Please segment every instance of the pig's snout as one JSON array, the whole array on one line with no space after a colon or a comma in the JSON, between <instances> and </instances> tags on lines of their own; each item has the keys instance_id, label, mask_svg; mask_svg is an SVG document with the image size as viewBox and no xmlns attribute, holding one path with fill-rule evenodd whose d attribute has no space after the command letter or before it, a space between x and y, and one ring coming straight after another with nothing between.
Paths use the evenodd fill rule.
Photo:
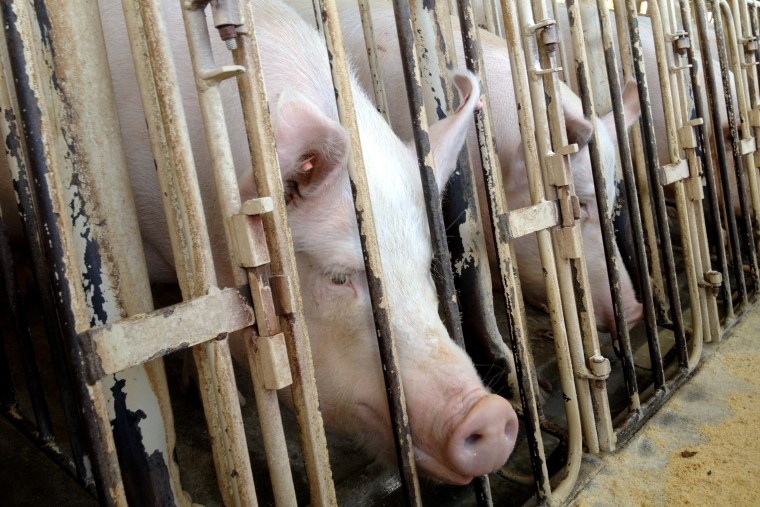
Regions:
<instances>
[{"instance_id":1,"label":"pig's snout","mask_svg":"<svg viewBox=\"0 0 760 507\"><path fill-rule=\"evenodd\" d=\"M446 449L448 459L454 470L461 476L472 478L495 471L505 463L512 452L517 437L518 425L517 416L508 401L498 395L488 394L474 404L451 433Z\"/></svg>"}]
</instances>

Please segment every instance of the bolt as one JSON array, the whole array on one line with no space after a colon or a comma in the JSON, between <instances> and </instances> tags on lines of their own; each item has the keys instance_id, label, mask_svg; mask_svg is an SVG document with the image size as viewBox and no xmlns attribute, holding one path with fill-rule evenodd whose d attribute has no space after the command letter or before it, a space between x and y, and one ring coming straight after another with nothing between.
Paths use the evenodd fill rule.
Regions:
<instances>
[{"instance_id":1,"label":"bolt","mask_svg":"<svg viewBox=\"0 0 760 507\"><path fill-rule=\"evenodd\" d=\"M217 26L220 37L225 43L227 49L231 51L237 49L237 34L235 25L229 24Z\"/></svg>"}]
</instances>

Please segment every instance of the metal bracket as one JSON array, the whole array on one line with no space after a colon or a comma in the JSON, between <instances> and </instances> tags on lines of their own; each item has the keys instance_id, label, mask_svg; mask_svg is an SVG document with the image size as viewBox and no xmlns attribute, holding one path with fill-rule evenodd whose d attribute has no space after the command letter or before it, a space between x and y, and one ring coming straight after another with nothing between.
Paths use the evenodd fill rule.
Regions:
<instances>
[{"instance_id":1,"label":"metal bracket","mask_svg":"<svg viewBox=\"0 0 760 507\"><path fill-rule=\"evenodd\" d=\"M557 187L569 186L569 179L563 158L563 155L555 152L546 156L547 166L546 172L547 174L547 182L551 185Z\"/></svg>"},{"instance_id":2,"label":"metal bracket","mask_svg":"<svg viewBox=\"0 0 760 507\"><path fill-rule=\"evenodd\" d=\"M722 285L722 272L711 270L704 273L703 280L699 284L700 286L711 289L714 295L718 295L720 288Z\"/></svg>"},{"instance_id":3,"label":"metal bracket","mask_svg":"<svg viewBox=\"0 0 760 507\"><path fill-rule=\"evenodd\" d=\"M554 238L559 247L561 255L565 259L575 259L580 258L582 248L580 235L578 231L579 224L576 222L573 226L567 227L561 227L553 229Z\"/></svg>"},{"instance_id":4,"label":"metal bracket","mask_svg":"<svg viewBox=\"0 0 760 507\"><path fill-rule=\"evenodd\" d=\"M241 206L241 213L233 216L231 220L231 230L234 240L236 258L242 267L251 268L260 266L269 263L270 260L261 214L273 211L273 202L269 196L247 201Z\"/></svg>"},{"instance_id":5,"label":"metal bracket","mask_svg":"<svg viewBox=\"0 0 760 507\"><path fill-rule=\"evenodd\" d=\"M592 355L588 359L589 364L589 368L592 374L598 379L602 380L606 380L609 376L611 372L611 368L610 361L605 357L599 354Z\"/></svg>"},{"instance_id":6,"label":"metal bracket","mask_svg":"<svg viewBox=\"0 0 760 507\"><path fill-rule=\"evenodd\" d=\"M284 333L279 333L273 336L263 336L251 338L247 345L253 356L252 372L263 384L266 389L277 390L284 388L292 384L292 379Z\"/></svg>"},{"instance_id":7,"label":"metal bracket","mask_svg":"<svg viewBox=\"0 0 760 507\"><path fill-rule=\"evenodd\" d=\"M664 165L658 168L658 173L661 186L666 186L689 177L690 173L687 160L685 159L680 159L677 163Z\"/></svg>"}]
</instances>

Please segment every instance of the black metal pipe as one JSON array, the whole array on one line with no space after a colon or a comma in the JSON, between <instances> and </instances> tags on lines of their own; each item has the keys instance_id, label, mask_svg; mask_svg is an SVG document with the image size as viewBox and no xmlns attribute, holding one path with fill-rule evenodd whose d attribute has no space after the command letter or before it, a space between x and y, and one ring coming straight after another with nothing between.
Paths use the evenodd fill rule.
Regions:
<instances>
[{"instance_id":1,"label":"black metal pipe","mask_svg":"<svg viewBox=\"0 0 760 507\"><path fill-rule=\"evenodd\" d=\"M726 147L722 133L719 100L720 95L712 51L708 38L708 30L704 0L695 0L697 31L702 51L702 60L705 71L706 87L709 111L713 127L713 133L719 165L720 182L722 186L722 193L726 210L726 221L728 228L729 240L734 261L733 270L737 288L742 305L747 303L747 290L742 269L742 256L737 225L733 210L733 200L728 183L729 179L727 166ZM715 25L716 35L718 30L723 31L716 19ZM733 104L731 104L731 112L733 109Z\"/></svg>"},{"instance_id":2,"label":"black metal pipe","mask_svg":"<svg viewBox=\"0 0 760 507\"><path fill-rule=\"evenodd\" d=\"M59 396L67 429L69 443L76 467L79 482L86 486L93 481L88 469L86 451L79 418L79 408L75 395L68 364L59 326L54 298L50 284L50 277L43 247L39 236L40 226L36 212L27 169L25 162L29 156L24 152L23 134L15 111L8 110L3 112L4 119L7 123L10 133L6 140L6 149L9 155L14 157L19 167L18 180L13 182L18 202L19 215L23 228L26 246L30 258L36 294L41 304L42 320L46 338L51 352L51 360L59 392Z\"/></svg>"},{"instance_id":3,"label":"black metal pipe","mask_svg":"<svg viewBox=\"0 0 760 507\"><path fill-rule=\"evenodd\" d=\"M641 123L647 161L647 166L650 188L654 195L653 205L660 234L665 273L665 278L674 328L675 340L679 347L679 360L683 366L688 366L688 353L676 270L663 188L660 182L658 172L659 163L658 158L657 145L646 74L643 51L639 32L637 6L634 0L625 0L625 6L632 51L634 71L637 83L641 108ZM655 376L659 388L664 380L664 371L662 371L662 361L657 334L648 334L650 359L655 370Z\"/></svg>"},{"instance_id":4,"label":"black metal pipe","mask_svg":"<svg viewBox=\"0 0 760 507\"><path fill-rule=\"evenodd\" d=\"M723 90L732 149L741 214L741 229L742 239L746 250L743 255L740 249L735 257L736 268L742 270L745 255L749 258L750 274L754 287L758 286L758 274L757 257L754 243L750 209L748 204L746 176L744 172L744 164L737 121L737 115L731 95L737 91L732 89L729 77L729 61L727 51L728 45L722 23L723 18L719 2L713 2L713 11L714 27L722 76ZM728 183L726 179L726 213L732 217L734 213L733 201ZM748 296L745 291L743 302L748 303ZM741 74L734 79L742 79ZM719 131L715 137L721 137Z\"/></svg>"},{"instance_id":5,"label":"black metal pipe","mask_svg":"<svg viewBox=\"0 0 760 507\"><path fill-rule=\"evenodd\" d=\"M414 48L415 42L410 8L408 0L394 0L393 4L403 71L412 123L415 145L433 250L433 272L440 305L443 311L444 323L451 337L460 347L464 348L464 340L460 318L459 307L446 237L446 229L441 208L441 198L433 168L424 161L431 152L430 138L422 129L421 118L424 107L421 84L415 79L416 61L414 57Z\"/></svg>"},{"instance_id":6,"label":"black metal pipe","mask_svg":"<svg viewBox=\"0 0 760 507\"><path fill-rule=\"evenodd\" d=\"M5 31L17 98L22 115L23 132L27 143L30 166L37 198L37 209L41 224L40 230L43 235L46 257L51 260L54 276L49 277L55 294L55 301L62 333L71 354L69 358L81 408L89 440L89 456L100 502L109 505L115 501L107 494L119 481L111 472L110 461L101 444L105 440L96 421L96 411L89 394L84 374L83 359L77 345L74 312L68 303L72 300L61 235L57 227L57 215L47 178L50 173L45 154L42 113L37 95L29 78L25 56L25 44L16 26L16 18L13 1L3 1L2 8L5 24ZM65 350L62 344L58 344L57 353Z\"/></svg>"},{"instance_id":7,"label":"black metal pipe","mask_svg":"<svg viewBox=\"0 0 760 507\"><path fill-rule=\"evenodd\" d=\"M18 344L24 377L26 381L29 395L37 426L40 439L43 443L53 439L53 430L40 372L36 359L22 295L17 284L15 275L16 271L12 252L9 243L4 219L0 215L0 266L2 273L2 280L8 302L9 315L13 320L14 333Z\"/></svg>"},{"instance_id":8,"label":"black metal pipe","mask_svg":"<svg viewBox=\"0 0 760 507\"><path fill-rule=\"evenodd\" d=\"M549 477L545 476L542 469L545 465L541 456L542 443L535 436L539 433L541 415L536 399L536 386L531 380L529 370L533 364L530 351L526 344L527 339L518 321L517 315L521 310L521 303L513 299L510 291L505 288L504 292L507 326L514 356L515 371L518 379L519 393L524 415L523 421L538 498L542 501L550 489ZM479 46L477 42L477 26L470 0L462 0L457 3L467 69L480 77L483 73L483 64ZM481 163L485 180L489 185L493 180L491 175L498 166L487 151L486 122L490 122L490 111L485 107L474 113L480 148ZM490 217L495 217L493 195L489 192L487 202ZM497 236L497 220L491 220L491 226L495 239ZM506 270L518 271L516 265L507 265ZM511 19L505 19L505 23L511 23ZM485 104L489 102L486 97ZM495 145L492 138L490 142Z\"/></svg>"}]
</instances>

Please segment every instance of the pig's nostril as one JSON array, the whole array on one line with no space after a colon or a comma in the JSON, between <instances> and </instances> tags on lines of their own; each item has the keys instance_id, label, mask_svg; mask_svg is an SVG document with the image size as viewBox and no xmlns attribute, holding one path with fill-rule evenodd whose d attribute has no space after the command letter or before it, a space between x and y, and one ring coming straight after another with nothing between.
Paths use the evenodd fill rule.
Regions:
<instances>
[{"instance_id":1,"label":"pig's nostril","mask_svg":"<svg viewBox=\"0 0 760 507\"><path fill-rule=\"evenodd\" d=\"M461 475L472 477L492 472L502 466L512 452L517 434L517 418L510 404L503 398L497 395L489 394L480 399L469 411L459 423L450 436L447 446L448 460L454 470Z\"/></svg>"},{"instance_id":2,"label":"pig's nostril","mask_svg":"<svg viewBox=\"0 0 760 507\"><path fill-rule=\"evenodd\" d=\"M478 441L482 439L482 435L478 434L474 434L465 438L465 447L469 448L477 444Z\"/></svg>"}]
</instances>

